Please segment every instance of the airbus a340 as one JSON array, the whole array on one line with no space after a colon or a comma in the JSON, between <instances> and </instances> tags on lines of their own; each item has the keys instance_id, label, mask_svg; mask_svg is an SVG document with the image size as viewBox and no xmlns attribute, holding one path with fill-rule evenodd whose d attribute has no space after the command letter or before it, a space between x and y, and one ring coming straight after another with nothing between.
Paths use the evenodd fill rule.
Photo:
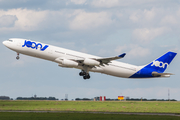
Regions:
<instances>
[{"instance_id":1,"label":"airbus a340","mask_svg":"<svg viewBox=\"0 0 180 120\"><path fill-rule=\"evenodd\" d=\"M66 49L50 45L35 41L24 39L15 38L11 38L11 39L4 41L3 42L4 45L10 49L18 53L16 59L19 59L19 53L23 54L55 62L61 67L74 68L80 69L82 71L78 74L81 76L85 79L89 79L90 77L89 71L90 72L97 72L114 76L118 77L129 78L145 78L164 77L170 77L171 73L164 73L164 72L171 62L176 55L177 53L170 51L166 53L160 57L146 65L141 66L137 66L125 63L120 62L115 60L123 58L126 54L126 53L113 57L109 57L105 58L100 57L87 54Z\"/></svg>"}]
</instances>

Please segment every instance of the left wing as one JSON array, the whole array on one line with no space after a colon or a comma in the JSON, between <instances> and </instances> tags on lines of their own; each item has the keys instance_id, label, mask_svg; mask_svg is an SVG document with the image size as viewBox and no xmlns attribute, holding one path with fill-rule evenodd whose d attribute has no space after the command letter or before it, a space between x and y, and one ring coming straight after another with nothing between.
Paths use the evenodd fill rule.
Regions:
<instances>
[{"instance_id":1,"label":"left wing","mask_svg":"<svg viewBox=\"0 0 180 120\"><path fill-rule=\"evenodd\" d=\"M110 63L113 59L114 60L122 58L127 54L125 53L122 54L118 56L106 58L88 58L76 60L73 60L79 63L84 63L85 65L96 66L97 66Z\"/></svg>"},{"instance_id":2,"label":"left wing","mask_svg":"<svg viewBox=\"0 0 180 120\"><path fill-rule=\"evenodd\" d=\"M106 58L99 58L94 60L96 60L100 62L101 63L108 64L110 61L123 58L126 54L127 53L124 53L118 56Z\"/></svg>"},{"instance_id":3,"label":"left wing","mask_svg":"<svg viewBox=\"0 0 180 120\"><path fill-rule=\"evenodd\" d=\"M60 57L55 59L56 62L59 63L59 66L64 67L77 67L78 65L82 65L82 66L86 65L90 67L91 67L107 64L108 66L108 62L109 63L113 60L119 59L124 57L126 54L127 53L124 53L118 56L106 58L88 58L72 59L62 58Z\"/></svg>"}]
</instances>

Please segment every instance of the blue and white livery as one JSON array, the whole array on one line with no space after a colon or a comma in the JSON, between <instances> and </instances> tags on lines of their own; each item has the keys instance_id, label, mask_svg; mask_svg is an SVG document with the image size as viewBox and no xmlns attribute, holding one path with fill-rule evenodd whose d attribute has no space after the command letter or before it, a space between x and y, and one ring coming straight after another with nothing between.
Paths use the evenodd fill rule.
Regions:
<instances>
[{"instance_id":1,"label":"blue and white livery","mask_svg":"<svg viewBox=\"0 0 180 120\"><path fill-rule=\"evenodd\" d=\"M38 49L38 48L42 51L44 51L48 46L49 45L45 45L44 48L41 43L32 42L32 41L25 40L24 42L24 46L23 44L22 47L26 47L34 49ZM40 47L39 48L39 46L40 46Z\"/></svg>"},{"instance_id":2,"label":"blue and white livery","mask_svg":"<svg viewBox=\"0 0 180 120\"><path fill-rule=\"evenodd\" d=\"M16 59L19 59L19 53L39 58L55 62L61 67L72 68L76 68L81 70L82 71L78 74L81 76L85 79L89 79L90 77L89 71L90 72L97 72L114 76L118 77L129 78L144 78L165 77L170 77L171 73L164 73L164 72L170 64L172 60L173 60L177 53L170 51L148 64L143 66L137 66L125 63L120 62L114 60L123 58L126 54L126 53L113 57L104 58L87 54L66 49L34 41L25 39L13 38L10 39L5 41L4 40L3 44L10 49L18 53Z\"/></svg>"}]
</instances>

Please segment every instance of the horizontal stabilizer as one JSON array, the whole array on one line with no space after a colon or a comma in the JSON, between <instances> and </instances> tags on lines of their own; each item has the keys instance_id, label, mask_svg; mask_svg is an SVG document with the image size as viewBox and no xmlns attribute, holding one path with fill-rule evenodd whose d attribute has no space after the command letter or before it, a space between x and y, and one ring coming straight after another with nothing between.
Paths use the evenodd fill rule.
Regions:
<instances>
[{"instance_id":1,"label":"horizontal stabilizer","mask_svg":"<svg viewBox=\"0 0 180 120\"><path fill-rule=\"evenodd\" d=\"M170 75L175 75L171 73L162 73L152 72L152 76L157 77L170 77Z\"/></svg>"}]
</instances>

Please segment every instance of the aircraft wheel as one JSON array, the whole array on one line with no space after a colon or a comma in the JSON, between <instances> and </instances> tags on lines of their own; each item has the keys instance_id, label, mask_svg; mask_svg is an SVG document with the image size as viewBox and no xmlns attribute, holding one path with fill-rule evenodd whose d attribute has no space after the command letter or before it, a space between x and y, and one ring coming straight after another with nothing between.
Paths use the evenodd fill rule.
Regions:
<instances>
[{"instance_id":1,"label":"aircraft wheel","mask_svg":"<svg viewBox=\"0 0 180 120\"><path fill-rule=\"evenodd\" d=\"M87 74L83 71L82 71L78 74L81 76L83 76Z\"/></svg>"},{"instance_id":2,"label":"aircraft wheel","mask_svg":"<svg viewBox=\"0 0 180 120\"><path fill-rule=\"evenodd\" d=\"M86 79L90 79L90 75L85 76L88 78Z\"/></svg>"},{"instance_id":3,"label":"aircraft wheel","mask_svg":"<svg viewBox=\"0 0 180 120\"><path fill-rule=\"evenodd\" d=\"M83 79L86 80L88 78L85 76L83 76Z\"/></svg>"},{"instance_id":4,"label":"aircraft wheel","mask_svg":"<svg viewBox=\"0 0 180 120\"><path fill-rule=\"evenodd\" d=\"M88 74L87 74L82 77L85 79L90 79L90 75Z\"/></svg>"},{"instance_id":5,"label":"aircraft wheel","mask_svg":"<svg viewBox=\"0 0 180 120\"><path fill-rule=\"evenodd\" d=\"M16 58L18 61L20 57L18 56Z\"/></svg>"},{"instance_id":6,"label":"aircraft wheel","mask_svg":"<svg viewBox=\"0 0 180 120\"><path fill-rule=\"evenodd\" d=\"M83 73L81 72L78 74L81 76L83 76Z\"/></svg>"}]
</instances>

